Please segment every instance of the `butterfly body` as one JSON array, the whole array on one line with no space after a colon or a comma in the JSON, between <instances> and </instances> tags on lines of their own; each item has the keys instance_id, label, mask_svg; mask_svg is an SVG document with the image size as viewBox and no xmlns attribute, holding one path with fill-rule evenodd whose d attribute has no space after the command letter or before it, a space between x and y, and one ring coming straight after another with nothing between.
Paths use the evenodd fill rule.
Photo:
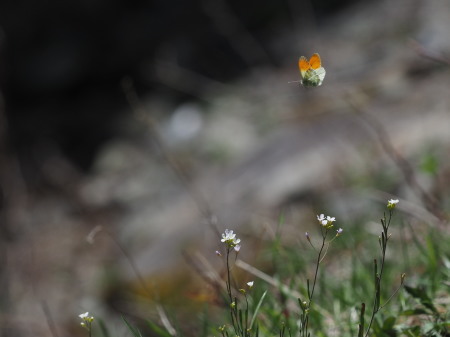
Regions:
<instances>
[{"instance_id":1,"label":"butterfly body","mask_svg":"<svg viewBox=\"0 0 450 337\"><path fill-rule=\"evenodd\" d=\"M326 73L325 69L322 66L320 57L318 53L314 53L308 62L307 57L301 56L299 59L299 68L301 75L302 79L300 83L306 87L316 87L322 85L322 83Z\"/></svg>"}]
</instances>

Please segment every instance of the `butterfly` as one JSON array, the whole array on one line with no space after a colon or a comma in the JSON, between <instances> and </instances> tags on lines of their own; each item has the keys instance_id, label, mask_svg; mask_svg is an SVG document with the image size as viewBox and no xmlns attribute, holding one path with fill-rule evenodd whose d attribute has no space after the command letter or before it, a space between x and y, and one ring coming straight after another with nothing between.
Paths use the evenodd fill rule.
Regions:
<instances>
[{"instance_id":1,"label":"butterfly","mask_svg":"<svg viewBox=\"0 0 450 337\"><path fill-rule=\"evenodd\" d=\"M309 62L306 57L302 56L299 59L298 64L302 79L300 82L303 86L308 87L316 87L322 85L326 72L324 68L322 67L321 63L321 59L318 53L312 55Z\"/></svg>"}]
</instances>

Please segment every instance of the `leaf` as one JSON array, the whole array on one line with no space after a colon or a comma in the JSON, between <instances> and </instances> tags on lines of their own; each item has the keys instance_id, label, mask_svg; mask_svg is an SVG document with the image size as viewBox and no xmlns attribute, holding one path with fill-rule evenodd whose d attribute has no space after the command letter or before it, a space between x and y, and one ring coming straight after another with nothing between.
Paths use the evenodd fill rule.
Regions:
<instances>
[{"instance_id":1,"label":"leaf","mask_svg":"<svg viewBox=\"0 0 450 337\"><path fill-rule=\"evenodd\" d=\"M172 337L169 332L159 326L153 322L149 320L146 320L146 322L149 326L151 330L157 334L159 336L168 337Z\"/></svg>"},{"instance_id":2,"label":"leaf","mask_svg":"<svg viewBox=\"0 0 450 337\"><path fill-rule=\"evenodd\" d=\"M422 308L414 308L416 309L411 309L403 311L401 314L401 315L406 316L412 316L416 315L429 314L429 312Z\"/></svg>"},{"instance_id":3,"label":"leaf","mask_svg":"<svg viewBox=\"0 0 450 337\"><path fill-rule=\"evenodd\" d=\"M248 318L248 308L246 308L245 312L244 316L245 315L244 319L245 323L245 330L247 330Z\"/></svg>"},{"instance_id":4,"label":"leaf","mask_svg":"<svg viewBox=\"0 0 450 337\"><path fill-rule=\"evenodd\" d=\"M134 337L142 337L141 333L140 332L137 328L132 326L126 319L123 315L122 317L123 321L124 321L131 333L132 333Z\"/></svg>"},{"instance_id":5,"label":"leaf","mask_svg":"<svg viewBox=\"0 0 450 337\"><path fill-rule=\"evenodd\" d=\"M437 309L433 305L432 301L427 294L424 288L421 287L415 288L408 286L405 285L404 287L408 294L409 294L416 299L419 300L421 304L430 310L434 313L437 313Z\"/></svg>"},{"instance_id":6,"label":"leaf","mask_svg":"<svg viewBox=\"0 0 450 337\"><path fill-rule=\"evenodd\" d=\"M307 288L308 296L308 300L311 301L311 298L310 285L309 279L307 279Z\"/></svg>"},{"instance_id":7,"label":"leaf","mask_svg":"<svg viewBox=\"0 0 450 337\"><path fill-rule=\"evenodd\" d=\"M266 290L261 297L255 309L255 311L252 318L249 329L252 329L254 323L256 319L256 317L259 311L263 301L267 293L267 290Z\"/></svg>"},{"instance_id":8,"label":"leaf","mask_svg":"<svg viewBox=\"0 0 450 337\"><path fill-rule=\"evenodd\" d=\"M240 324L238 324L241 330L241 333L244 329L243 322L243 318L242 311L243 310L239 309L238 314L239 321L238 323Z\"/></svg>"}]
</instances>

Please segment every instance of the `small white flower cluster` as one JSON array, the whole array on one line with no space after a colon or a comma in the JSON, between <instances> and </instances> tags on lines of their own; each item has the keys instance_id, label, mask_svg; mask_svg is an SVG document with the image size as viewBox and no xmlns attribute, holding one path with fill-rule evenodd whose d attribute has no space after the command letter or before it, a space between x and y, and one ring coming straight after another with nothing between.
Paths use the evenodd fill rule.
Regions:
<instances>
[{"instance_id":1,"label":"small white flower cluster","mask_svg":"<svg viewBox=\"0 0 450 337\"><path fill-rule=\"evenodd\" d=\"M327 216L323 215L325 214L319 214L321 215L317 215L317 219L319 222L325 229L330 229L334 227L333 222L337 221L336 220L335 217ZM340 228L337 231L336 236L338 236L342 234L343 230L344 229ZM309 235L309 233L306 233L306 236L308 240L310 240Z\"/></svg>"},{"instance_id":2,"label":"small white flower cluster","mask_svg":"<svg viewBox=\"0 0 450 337\"><path fill-rule=\"evenodd\" d=\"M323 214L319 214L321 215L317 215L317 219L321 225L327 229L329 229L333 227L333 222L336 222L335 217L326 216Z\"/></svg>"},{"instance_id":3,"label":"small white flower cluster","mask_svg":"<svg viewBox=\"0 0 450 337\"><path fill-rule=\"evenodd\" d=\"M391 210L394 209L399 202L399 200L397 199L392 199L388 200L387 208Z\"/></svg>"},{"instance_id":4,"label":"small white flower cluster","mask_svg":"<svg viewBox=\"0 0 450 337\"><path fill-rule=\"evenodd\" d=\"M233 248L237 253L239 251L241 247L239 244L241 240L238 238L236 238L236 234L232 232L234 231L232 230L226 229L222 236L221 242L224 242L229 248Z\"/></svg>"},{"instance_id":5,"label":"small white flower cluster","mask_svg":"<svg viewBox=\"0 0 450 337\"><path fill-rule=\"evenodd\" d=\"M83 321L79 324L83 327L89 330L90 330L91 326L91 324L94 320L94 318L93 316L89 316L89 312L86 312L79 315L79 316L82 320Z\"/></svg>"}]
</instances>

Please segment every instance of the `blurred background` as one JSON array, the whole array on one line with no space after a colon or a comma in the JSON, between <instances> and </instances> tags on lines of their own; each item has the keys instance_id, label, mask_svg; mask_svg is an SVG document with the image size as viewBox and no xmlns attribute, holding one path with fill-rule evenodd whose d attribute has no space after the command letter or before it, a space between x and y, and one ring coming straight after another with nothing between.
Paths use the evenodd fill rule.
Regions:
<instances>
[{"instance_id":1,"label":"blurred background","mask_svg":"<svg viewBox=\"0 0 450 337\"><path fill-rule=\"evenodd\" d=\"M151 303L159 302L192 312L192 303L202 298L202 281L189 261L197 254L214 263L220 233L226 228L235 229L245 243L271 237L281 211L287 213L287 237L296 242L325 206L340 220L356 216L394 196L408 201L406 211L425 221L441 223L446 216L438 210L448 204L450 124L450 3L438 0L367 1L363 0L289 0L279 1L193 0L38 2L26 0L0 3L0 201L1 213L0 336L82 336L77 315L85 311L113 320L122 314L152 316ZM327 74L322 87L307 89L299 86L298 56L320 53ZM142 295L136 272L153 285L154 298ZM254 246L243 247L242 259L256 260ZM120 336L126 334L122 322L114 323ZM408 174L409 167L417 171L413 180Z\"/></svg>"}]
</instances>

